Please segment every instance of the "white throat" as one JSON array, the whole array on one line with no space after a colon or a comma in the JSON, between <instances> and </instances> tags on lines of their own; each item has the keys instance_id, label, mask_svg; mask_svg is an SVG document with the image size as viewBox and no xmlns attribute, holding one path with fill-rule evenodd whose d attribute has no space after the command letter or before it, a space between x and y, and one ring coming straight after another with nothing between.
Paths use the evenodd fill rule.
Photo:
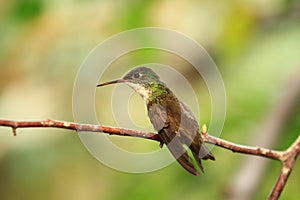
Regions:
<instances>
[{"instance_id":1,"label":"white throat","mask_svg":"<svg viewBox=\"0 0 300 200\"><path fill-rule=\"evenodd\" d=\"M145 101L147 101L149 98L150 93L151 95L151 91L146 89L146 88L138 84L128 82L125 84L127 84L137 92L138 94L142 96Z\"/></svg>"}]
</instances>

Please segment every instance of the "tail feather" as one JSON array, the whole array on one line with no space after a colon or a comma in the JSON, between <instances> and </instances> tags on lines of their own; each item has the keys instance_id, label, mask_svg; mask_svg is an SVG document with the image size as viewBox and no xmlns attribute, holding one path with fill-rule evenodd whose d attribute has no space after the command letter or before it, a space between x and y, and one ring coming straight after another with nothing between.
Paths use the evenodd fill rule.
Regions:
<instances>
[{"instance_id":1,"label":"tail feather","mask_svg":"<svg viewBox=\"0 0 300 200\"><path fill-rule=\"evenodd\" d=\"M170 138L165 134L160 134L164 143L166 143L168 148L171 153L176 159L179 164L190 173L198 177L199 173L195 167L193 161L189 156L186 151L186 150L183 146L181 141L176 137L172 139Z\"/></svg>"},{"instance_id":2,"label":"tail feather","mask_svg":"<svg viewBox=\"0 0 300 200\"><path fill-rule=\"evenodd\" d=\"M179 164L190 173L196 176L200 175L199 174L199 173L195 167L193 161L189 156L185 149L183 147L181 143L178 143L174 140L173 139L171 144L170 142L167 146L171 153L176 159ZM199 159L199 156L198 157Z\"/></svg>"},{"instance_id":3,"label":"tail feather","mask_svg":"<svg viewBox=\"0 0 300 200\"><path fill-rule=\"evenodd\" d=\"M166 134L162 132L161 133L160 135L163 141L167 146L171 153L176 159L179 164L190 173L198 177L199 173L199 172L195 166L193 161L183 146L184 142L180 140L183 138L177 137L173 137L172 139ZM204 170L202 164L201 159L205 160L209 159L211 160L215 160L215 158L213 155L208 149L200 140L197 136L189 147L201 171L204 173Z\"/></svg>"},{"instance_id":4,"label":"tail feather","mask_svg":"<svg viewBox=\"0 0 300 200\"><path fill-rule=\"evenodd\" d=\"M191 150L195 159L196 160L199 167L202 172L204 173L204 169L202 164L201 159L206 160L210 159L211 160L215 160L215 157L213 155L204 144L200 144L200 149L197 151L195 151L192 147Z\"/></svg>"},{"instance_id":5,"label":"tail feather","mask_svg":"<svg viewBox=\"0 0 300 200\"><path fill-rule=\"evenodd\" d=\"M199 156L196 152L192 151L194 157L201 171L204 173L204 170L201 160Z\"/></svg>"},{"instance_id":6,"label":"tail feather","mask_svg":"<svg viewBox=\"0 0 300 200\"><path fill-rule=\"evenodd\" d=\"M214 161L215 159L215 158L211 152L209 150L204 144L201 144L198 157L199 157L204 160L208 160L209 159Z\"/></svg>"}]
</instances>

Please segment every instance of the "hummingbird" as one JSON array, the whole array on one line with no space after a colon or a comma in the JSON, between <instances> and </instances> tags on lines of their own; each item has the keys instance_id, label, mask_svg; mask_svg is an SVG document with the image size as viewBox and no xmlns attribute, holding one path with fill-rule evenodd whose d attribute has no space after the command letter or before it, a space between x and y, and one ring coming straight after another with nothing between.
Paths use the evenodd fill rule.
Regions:
<instances>
[{"instance_id":1,"label":"hummingbird","mask_svg":"<svg viewBox=\"0 0 300 200\"><path fill-rule=\"evenodd\" d=\"M147 107L148 115L154 128L160 136L162 141L160 144L161 149L164 143L180 165L188 172L196 176L200 175L198 168L203 172L204 171L201 160L216 160L213 155L204 144L200 132L198 122L190 109L182 103L152 69L143 66L132 69L123 78L103 83L97 85L97 87L119 83L125 83L133 89L145 100ZM187 152L187 148L189 148L196 162L194 163L192 157Z\"/></svg>"}]
</instances>

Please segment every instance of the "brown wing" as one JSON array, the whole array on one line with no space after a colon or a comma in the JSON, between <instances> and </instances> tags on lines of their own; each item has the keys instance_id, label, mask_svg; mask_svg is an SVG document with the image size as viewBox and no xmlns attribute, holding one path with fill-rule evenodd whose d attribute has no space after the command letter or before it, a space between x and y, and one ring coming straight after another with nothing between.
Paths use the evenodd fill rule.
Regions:
<instances>
[{"instance_id":1,"label":"brown wing","mask_svg":"<svg viewBox=\"0 0 300 200\"><path fill-rule=\"evenodd\" d=\"M173 156L174 156L181 166L189 172L194 175L199 175L199 174L193 163L192 159L188 155L186 151L183 146L183 142L181 137L179 135L178 125L180 122L180 116L181 110L179 103L177 105L172 102L172 104L166 104L163 106L159 104L153 104L150 106L148 106L148 113L150 120L153 125L155 129L160 135L163 141L167 146ZM172 117L168 117L168 115L172 115ZM174 110L178 108L180 110Z\"/></svg>"},{"instance_id":2,"label":"brown wing","mask_svg":"<svg viewBox=\"0 0 300 200\"><path fill-rule=\"evenodd\" d=\"M165 108L162 105L158 104L152 104L152 105L148 107L148 115L153 126L155 130L159 132L161 130L166 126L167 122L167 112Z\"/></svg>"},{"instance_id":3,"label":"brown wing","mask_svg":"<svg viewBox=\"0 0 300 200\"><path fill-rule=\"evenodd\" d=\"M199 126L197 121L192 112L181 102L180 103L180 104L182 112L180 129L180 133L181 137L184 137L185 143L191 149L196 160L198 164L202 171L203 171L203 169L200 158L201 159L208 160L206 159L215 160L215 158L206 146L204 145L200 135Z\"/></svg>"}]
</instances>

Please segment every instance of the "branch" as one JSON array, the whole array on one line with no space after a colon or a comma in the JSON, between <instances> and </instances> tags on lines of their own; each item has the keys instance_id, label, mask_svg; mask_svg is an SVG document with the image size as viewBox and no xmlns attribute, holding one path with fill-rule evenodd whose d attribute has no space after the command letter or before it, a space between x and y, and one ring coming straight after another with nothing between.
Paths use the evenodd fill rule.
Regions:
<instances>
[{"instance_id":1,"label":"branch","mask_svg":"<svg viewBox=\"0 0 300 200\"><path fill-rule=\"evenodd\" d=\"M204 127L201 135L204 142L217 145L218 146L235 152L259 156L268 158L278 160L282 162L282 166L280 174L274 187L268 198L271 200L278 199L284 187L291 172L298 155L300 154L300 135L296 140L287 150L283 151L278 151L260 147L254 147L236 144L216 137L210 135L206 132L206 128ZM162 141L159 135L155 133L114 127L98 125L84 124L69 122L53 120L48 119L43 121L22 121L4 120L0 120L0 126L11 127L13 132L13 135L16 136L16 130L19 128L23 128L48 127L57 128L80 131L89 132L97 132L106 133L112 135L127 136L136 137L162 142Z\"/></svg>"},{"instance_id":2,"label":"branch","mask_svg":"<svg viewBox=\"0 0 300 200\"><path fill-rule=\"evenodd\" d=\"M284 127L288 124L288 120L292 118L293 112L295 115L295 109L299 106L300 88L300 70L298 69L291 74L291 75L287 77L283 88L279 92L278 99L274 103L269 109L268 113L263 121L260 126L255 127L261 131L254 132L249 140L249 144L254 144L259 146L263 146L268 148L272 147L279 142L280 138L285 134ZM266 159L257 159L249 156L241 162L239 167L235 171L232 177L226 187L226 200L235 199L252 199L255 192L259 190L258 185L263 181L265 173L267 169L268 163ZM255 171L255 174L248 172Z\"/></svg>"},{"instance_id":3,"label":"branch","mask_svg":"<svg viewBox=\"0 0 300 200\"><path fill-rule=\"evenodd\" d=\"M133 130L123 128L119 128L107 126L97 125L86 124L82 124L70 122L60 121L48 119L49 120L37 121L20 121L4 120L0 120L0 126L11 127L13 131L13 135L16 136L16 132L17 128L34 128L41 127L39 128L46 127L56 128L80 131L85 132L98 132L107 133L110 135L129 136L143 138L157 141L161 142L161 139L158 134L148 132Z\"/></svg>"},{"instance_id":4,"label":"branch","mask_svg":"<svg viewBox=\"0 0 300 200\"><path fill-rule=\"evenodd\" d=\"M281 163L282 161L282 167L278 178L275 184L271 193L268 198L268 199L272 200L274 199L278 199L283 189L292 170L297 157L300 153L300 136L298 136L298 137L295 141L286 151L282 152Z\"/></svg>"}]
</instances>

